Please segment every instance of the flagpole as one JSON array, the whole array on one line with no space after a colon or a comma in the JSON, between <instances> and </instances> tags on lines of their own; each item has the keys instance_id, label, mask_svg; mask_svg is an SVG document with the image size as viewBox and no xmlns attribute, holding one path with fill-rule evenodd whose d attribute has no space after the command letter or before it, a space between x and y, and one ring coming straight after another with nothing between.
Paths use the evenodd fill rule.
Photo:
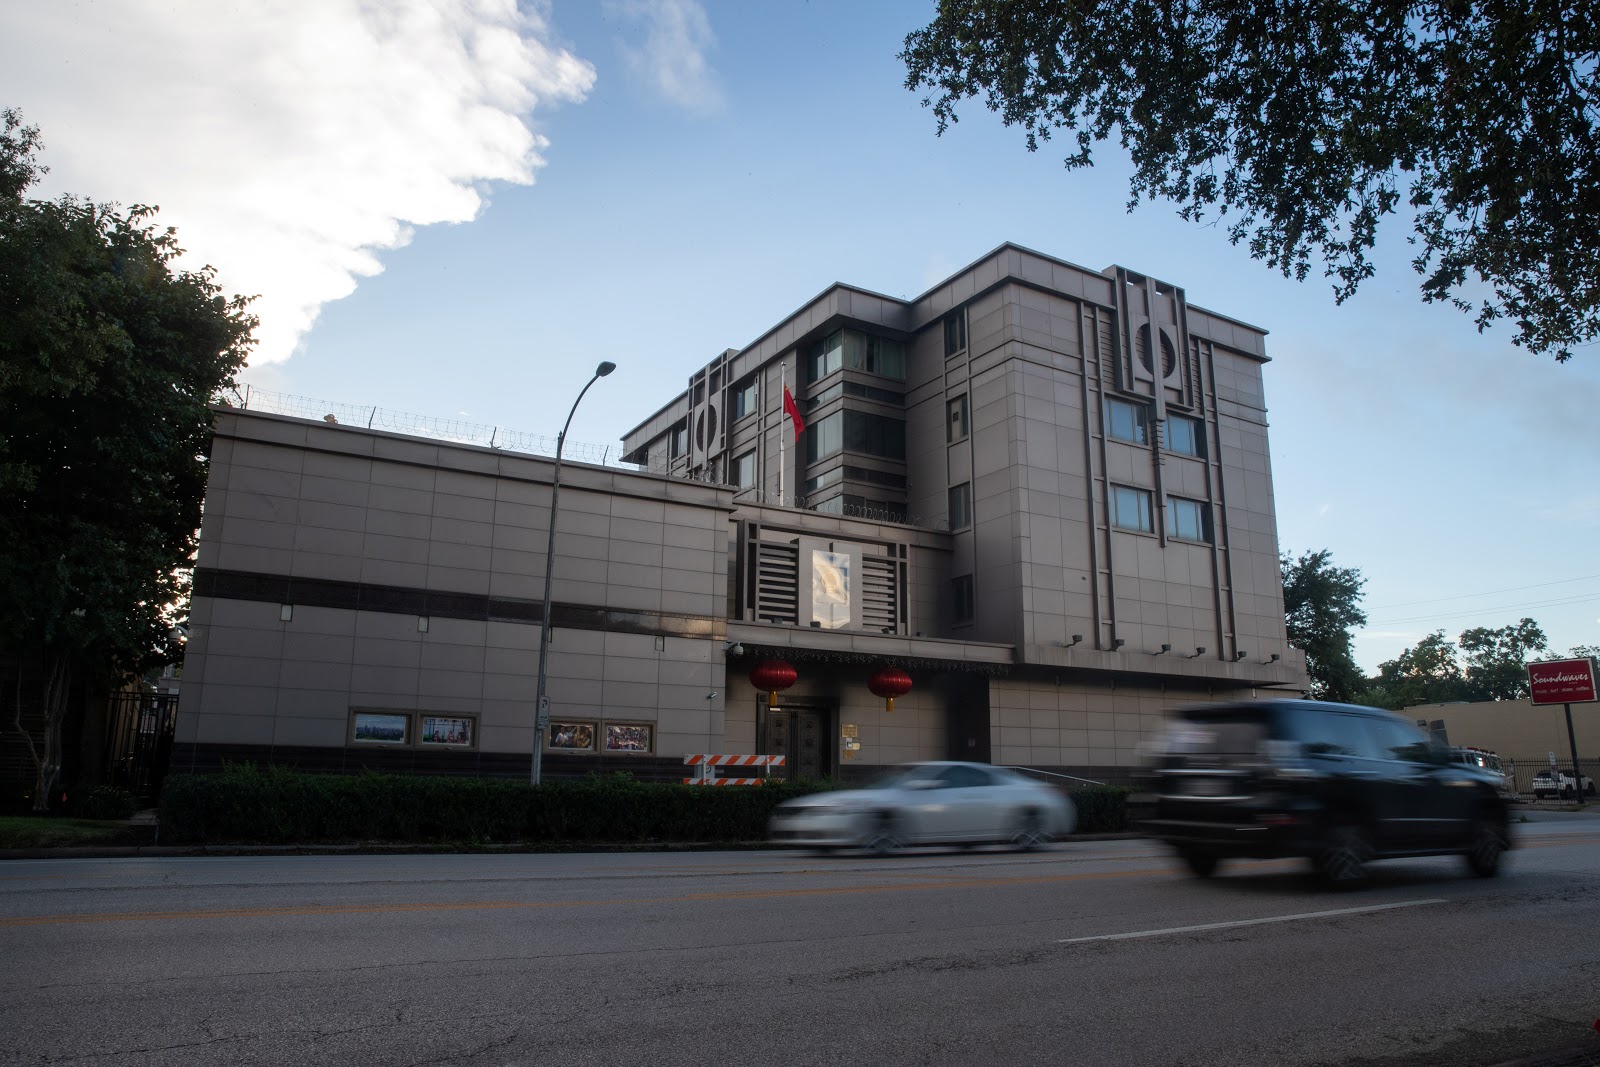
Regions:
<instances>
[{"instance_id":1,"label":"flagpole","mask_svg":"<svg viewBox=\"0 0 1600 1067\"><path fill-rule=\"evenodd\" d=\"M784 506L784 470L786 465L785 428L782 424L783 419L787 417L787 413L783 412L783 418L780 418L780 450L778 480L778 507ZM787 392L786 369L786 363L780 363L780 406Z\"/></svg>"}]
</instances>

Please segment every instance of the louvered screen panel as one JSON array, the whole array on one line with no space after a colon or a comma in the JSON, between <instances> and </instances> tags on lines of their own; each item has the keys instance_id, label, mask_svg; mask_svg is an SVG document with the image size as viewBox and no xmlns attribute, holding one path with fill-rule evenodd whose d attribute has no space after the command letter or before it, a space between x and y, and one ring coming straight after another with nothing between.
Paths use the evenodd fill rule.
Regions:
<instances>
[{"instance_id":1,"label":"louvered screen panel","mask_svg":"<svg viewBox=\"0 0 1600 1067\"><path fill-rule=\"evenodd\" d=\"M899 626L898 611L897 562L891 557L864 556L862 563L862 591L861 600L862 624L865 629L883 632L898 632Z\"/></svg>"},{"instance_id":2,"label":"louvered screen panel","mask_svg":"<svg viewBox=\"0 0 1600 1067\"><path fill-rule=\"evenodd\" d=\"M798 625L798 545L758 542L755 607L758 621Z\"/></svg>"}]
</instances>

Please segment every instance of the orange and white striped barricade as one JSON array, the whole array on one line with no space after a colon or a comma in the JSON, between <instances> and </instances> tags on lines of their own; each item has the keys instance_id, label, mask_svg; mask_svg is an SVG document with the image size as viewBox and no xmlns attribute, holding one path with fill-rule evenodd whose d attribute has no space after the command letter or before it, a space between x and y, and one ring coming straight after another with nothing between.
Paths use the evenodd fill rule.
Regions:
<instances>
[{"instance_id":1,"label":"orange and white striped barricade","mask_svg":"<svg viewBox=\"0 0 1600 1067\"><path fill-rule=\"evenodd\" d=\"M782 755L698 754L684 755L684 765L696 767L695 777L683 778L683 784L718 786L747 785L761 785L765 783L772 767L783 767L787 758ZM719 777L719 767L758 767L763 769L763 777Z\"/></svg>"}]
</instances>

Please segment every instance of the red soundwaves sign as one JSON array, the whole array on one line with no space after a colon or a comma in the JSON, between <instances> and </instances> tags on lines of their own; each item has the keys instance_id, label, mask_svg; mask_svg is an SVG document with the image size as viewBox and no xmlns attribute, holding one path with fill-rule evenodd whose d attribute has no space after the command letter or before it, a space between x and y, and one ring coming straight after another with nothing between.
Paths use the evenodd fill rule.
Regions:
<instances>
[{"instance_id":1,"label":"red soundwaves sign","mask_svg":"<svg viewBox=\"0 0 1600 1067\"><path fill-rule=\"evenodd\" d=\"M1594 661L1587 659L1568 659L1528 663L1531 699L1534 705L1547 704L1594 702L1598 699Z\"/></svg>"}]
</instances>

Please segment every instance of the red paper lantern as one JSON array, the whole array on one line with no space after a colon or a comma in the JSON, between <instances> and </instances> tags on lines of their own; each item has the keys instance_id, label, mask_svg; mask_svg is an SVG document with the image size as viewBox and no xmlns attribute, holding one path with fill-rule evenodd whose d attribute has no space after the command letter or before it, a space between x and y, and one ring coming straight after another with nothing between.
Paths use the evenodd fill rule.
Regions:
<instances>
[{"instance_id":1,"label":"red paper lantern","mask_svg":"<svg viewBox=\"0 0 1600 1067\"><path fill-rule=\"evenodd\" d=\"M885 712L892 712L895 698L907 694L912 688L912 678L904 671L897 668L881 668L868 679L868 687L873 694L885 699Z\"/></svg>"},{"instance_id":2,"label":"red paper lantern","mask_svg":"<svg viewBox=\"0 0 1600 1067\"><path fill-rule=\"evenodd\" d=\"M749 679L756 688L768 692L768 707L776 707L778 692L794 685L798 677L796 669L787 662L780 660L765 660L750 671Z\"/></svg>"}]
</instances>

